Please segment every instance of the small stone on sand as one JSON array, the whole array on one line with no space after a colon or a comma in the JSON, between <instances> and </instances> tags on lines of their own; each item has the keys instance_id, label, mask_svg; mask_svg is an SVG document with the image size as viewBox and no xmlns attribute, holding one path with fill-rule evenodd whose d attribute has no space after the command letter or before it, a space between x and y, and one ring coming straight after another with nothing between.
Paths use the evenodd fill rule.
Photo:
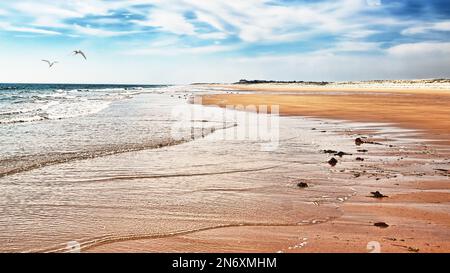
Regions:
<instances>
[{"instance_id":1,"label":"small stone on sand","mask_svg":"<svg viewBox=\"0 0 450 273\"><path fill-rule=\"evenodd\" d=\"M345 155L353 155L348 153L346 153L341 151L335 154L335 156L337 156L341 157Z\"/></svg>"},{"instance_id":2,"label":"small stone on sand","mask_svg":"<svg viewBox=\"0 0 450 273\"><path fill-rule=\"evenodd\" d=\"M412 247L408 247L408 251L413 252L419 252L419 249L417 248Z\"/></svg>"},{"instance_id":3,"label":"small stone on sand","mask_svg":"<svg viewBox=\"0 0 450 273\"><path fill-rule=\"evenodd\" d=\"M365 142L360 138L356 138L355 140L355 144L358 146L359 146Z\"/></svg>"},{"instance_id":4,"label":"small stone on sand","mask_svg":"<svg viewBox=\"0 0 450 273\"><path fill-rule=\"evenodd\" d=\"M386 223L384 222L377 222L373 224L375 225L374 226L382 228L386 228L390 226Z\"/></svg>"},{"instance_id":5,"label":"small stone on sand","mask_svg":"<svg viewBox=\"0 0 450 273\"><path fill-rule=\"evenodd\" d=\"M373 198L384 198L389 196L384 195L378 191L374 191L376 192L371 192Z\"/></svg>"},{"instance_id":6,"label":"small stone on sand","mask_svg":"<svg viewBox=\"0 0 450 273\"><path fill-rule=\"evenodd\" d=\"M334 167L338 162L334 157L332 158L328 161L329 164Z\"/></svg>"}]
</instances>

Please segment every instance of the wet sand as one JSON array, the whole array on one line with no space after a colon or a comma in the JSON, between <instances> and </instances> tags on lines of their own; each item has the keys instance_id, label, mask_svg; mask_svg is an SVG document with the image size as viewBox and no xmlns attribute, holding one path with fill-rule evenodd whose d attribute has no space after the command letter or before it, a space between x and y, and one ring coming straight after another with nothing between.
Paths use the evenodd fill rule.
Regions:
<instances>
[{"instance_id":1,"label":"wet sand","mask_svg":"<svg viewBox=\"0 0 450 273\"><path fill-rule=\"evenodd\" d=\"M280 113L284 116L305 116L324 119L327 126L316 126L308 129L326 135L334 135L338 143L321 143L322 146L351 153L342 157L334 156L339 161L335 167L329 167L328 179L340 178L343 187L348 187L353 191L351 197L340 199L336 208L339 213L323 221L295 225L275 226L270 225L221 227L160 238L130 240L97 246L87 251L102 252L118 251L133 252L376 252L450 252L450 151L449 142L450 124L448 120L450 113L449 105L450 93L440 91L431 92L425 90L375 91L365 90L349 94L345 91L331 90L338 93L330 96L329 91L319 94L272 94L273 88L262 88L251 94L228 94L229 90L251 90L229 85L227 94L207 95L202 97L202 104L219 106L234 105L280 105ZM313 193L315 173L304 170L297 174L312 186L298 191L307 195ZM373 198L371 192L380 191L387 198ZM327 122L329 118L349 121L341 123L351 126L338 127L341 121ZM359 136L365 143L356 146L354 139ZM312 203L319 209L325 202L320 200ZM327 165L325 160L315 164L323 166ZM330 181L335 187L339 184Z\"/></svg>"},{"instance_id":2,"label":"wet sand","mask_svg":"<svg viewBox=\"0 0 450 273\"><path fill-rule=\"evenodd\" d=\"M354 195L338 206L339 215L322 222L299 225L273 226L268 225L256 226L240 226L217 228L160 238L130 240L97 246L86 251L101 252L272 252L296 253L301 252L369 252L378 247L381 252L450 252L450 209L450 181L447 176L433 172L435 165L420 169L415 163L414 153L410 153L404 163L391 165L382 162L382 154L364 157L372 163L360 168L350 167L354 158L349 159L348 165L340 167L332 173L347 179L347 186L353 185ZM370 192L378 190L390 197L380 199L370 198ZM389 226L385 228L373 226L377 222L386 222ZM366 173L358 178L350 174L359 172ZM312 176L303 173L304 178ZM317 217L323 213L317 210ZM311 189L306 188L305 195ZM390 170L392 175L386 174ZM418 160L419 165L424 163ZM322 205L320 201L317 207Z\"/></svg>"},{"instance_id":3,"label":"wet sand","mask_svg":"<svg viewBox=\"0 0 450 273\"><path fill-rule=\"evenodd\" d=\"M400 164L393 161L383 163L382 154L364 156L366 160L371 162L359 168L352 163L354 156L339 164L346 165L332 171L334 176L342 176L347 188L350 184L354 194L347 200L342 200L342 204L337 207L339 214L323 222L274 226L267 225L255 226L247 225L227 227L220 227L161 238L128 240L97 246L86 251L101 252L272 252L371 252L372 246L379 247L381 252L450 252L450 213L450 183L449 177L433 171L437 166L431 165L421 169L422 159L417 160L414 152L403 156L408 157ZM378 190L390 197L378 199L370 197L370 192ZM390 225L384 229L373 225L377 222L384 222ZM310 194L313 188L301 190L305 194ZM302 177L314 177L312 175L302 172ZM317 219L324 213L317 210ZM315 205L320 209L323 201ZM364 173L355 178L354 173ZM444 158L441 166L447 162ZM304 179L311 184L310 180Z\"/></svg>"}]
</instances>

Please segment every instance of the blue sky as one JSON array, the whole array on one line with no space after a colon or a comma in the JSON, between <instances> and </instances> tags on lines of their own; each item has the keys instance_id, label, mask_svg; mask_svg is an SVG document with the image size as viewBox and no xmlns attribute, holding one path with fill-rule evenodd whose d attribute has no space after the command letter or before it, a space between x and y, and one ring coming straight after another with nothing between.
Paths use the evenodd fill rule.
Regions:
<instances>
[{"instance_id":1,"label":"blue sky","mask_svg":"<svg viewBox=\"0 0 450 273\"><path fill-rule=\"evenodd\" d=\"M55 0L30 1L19 0L15 1L0 1L0 82L156 83L227 82L242 79L313 80L340 81L349 80L450 77L450 0L340 0L336 1L288 0L128 0L69 0L65 1ZM82 49L88 56L87 62L70 54L73 49ZM56 60L60 62L50 70L40 59Z\"/></svg>"}]
</instances>

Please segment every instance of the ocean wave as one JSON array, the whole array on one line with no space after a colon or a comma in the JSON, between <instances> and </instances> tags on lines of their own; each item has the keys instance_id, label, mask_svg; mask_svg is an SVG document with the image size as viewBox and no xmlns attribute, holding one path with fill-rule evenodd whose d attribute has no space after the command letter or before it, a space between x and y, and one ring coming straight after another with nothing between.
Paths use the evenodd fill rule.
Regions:
<instances>
[{"instance_id":1,"label":"ocean wave","mask_svg":"<svg viewBox=\"0 0 450 273\"><path fill-rule=\"evenodd\" d=\"M47 119L49 119L44 116L40 116L36 115L38 116L22 117L20 117L7 119L1 120L0 118L0 124L6 124L23 123L28 122L39 121Z\"/></svg>"},{"instance_id":2,"label":"ocean wave","mask_svg":"<svg viewBox=\"0 0 450 273\"><path fill-rule=\"evenodd\" d=\"M0 116L7 116L20 114L25 113L21 110L12 110L14 111L10 111L0 112Z\"/></svg>"},{"instance_id":3,"label":"ocean wave","mask_svg":"<svg viewBox=\"0 0 450 273\"><path fill-rule=\"evenodd\" d=\"M18 106L10 107L6 107L0 112L0 116L15 116L32 113L39 113L39 111L43 110L44 106L39 104L31 103L23 103L20 107ZM0 122L2 121L0 117Z\"/></svg>"},{"instance_id":4,"label":"ocean wave","mask_svg":"<svg viewBox=\"0 0 450 273\"><path fill-rule=\"evenodd\" d=\"M89 115L97 113L105 109L110 105L112 101L79 100L79 101L70 102L56 101L52 101L42 104L37 104L33 107L27 108L23 108L19 110L13 110L2 112L0 114L0 124L9 124L40 121L45 120L53 120L71 118Z\"/></svg>"},{"instance_id":5,"label":"ocean wave","mask_svg":"<svg viewBox=\"0 0 450 273\"><path fill-rule=\"evenodd\" d=\"M42 90L29 90L22 87L15 92L0 93L0 97L2 102L0 114L0 124L9 124L40 121L45 120L61 119L77 117L89 115L97 113L108 107L112 102L122 100L128 99L145 92L152 92L155 88L131 87L103 87L98 89L80 88L71 89L65 88L57 88Z\"/></svg>"}]
</instances>

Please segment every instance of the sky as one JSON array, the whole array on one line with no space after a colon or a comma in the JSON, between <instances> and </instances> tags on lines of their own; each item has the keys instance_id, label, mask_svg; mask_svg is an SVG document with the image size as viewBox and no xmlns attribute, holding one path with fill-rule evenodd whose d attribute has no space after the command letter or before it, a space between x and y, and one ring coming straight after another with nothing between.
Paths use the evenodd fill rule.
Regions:
<instances>
[{"instance_id":1,"label":"sky","mask_svg":"<svg viewBox=\"0 0 450 273\"><path fill-rule=\"evenodd\" d=\"M0 82L176 84L199 82L233 82L242 79L325 81L343 81L383 79L450 78L450 0L250 0L65 0L18 1L0 0ZM78 48L86 53L88 60L70 53ZM43 59L59 62L50 69Z\"/></svg>"}]
</instances>

